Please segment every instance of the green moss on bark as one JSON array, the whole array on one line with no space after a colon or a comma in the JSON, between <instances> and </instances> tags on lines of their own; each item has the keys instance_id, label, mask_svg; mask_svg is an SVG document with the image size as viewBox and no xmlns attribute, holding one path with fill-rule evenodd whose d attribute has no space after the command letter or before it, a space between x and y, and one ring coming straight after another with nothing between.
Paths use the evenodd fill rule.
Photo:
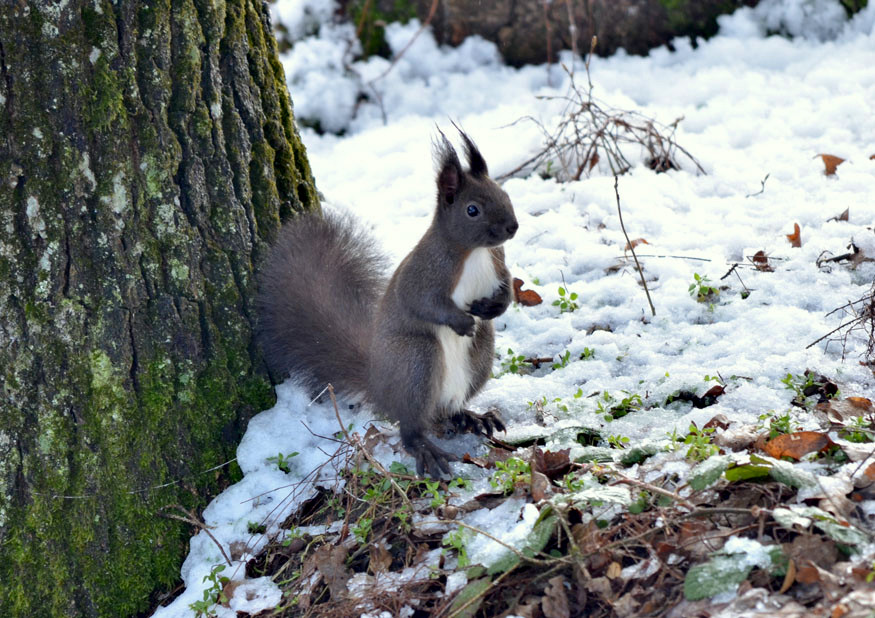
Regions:
<instances>
[{"instance_id":1,"label":"green moss on bark","mask_svg":"<svg viewBox=\"0 0 875 618\"><path fill-rule=\"evenodd\" d=\"M31 616L126 616L147 610L151 592L176 582L191 530L160 515L169 504L201 509L217 488L216 475L202 472L233 458L241 429L251 414L272 404L274 395L252 341L253 272L262 244L290 212L319 206L260 2L181 0L134 3L72 0L61 5L33 1L0 5L0 127L5 129L0 152L0 350L0 494L0 614Z\"/></svg>"}]
</instances>

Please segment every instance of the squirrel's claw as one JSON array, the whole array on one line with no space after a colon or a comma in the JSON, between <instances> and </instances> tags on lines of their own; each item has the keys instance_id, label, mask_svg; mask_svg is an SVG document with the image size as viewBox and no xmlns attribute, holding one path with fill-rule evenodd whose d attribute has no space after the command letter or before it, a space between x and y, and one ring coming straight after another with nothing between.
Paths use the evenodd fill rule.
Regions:
<instances>
[{"instance_id":1,"label":"squirrel's claw","mask_svg":"<svg viewBox=\"0 0 875 618\"><path fill-rule=\"evenodd\" d=\"M444 474L451 475L449 461L454 461L458 459L456 456L439 448L428 440L424 440L415 454L417 473L420 476L427 475L435 479L439 478Z\"/></svg>"},{"instance_id":2,"label":"squirrel's claw","mask_svg":"<svg viewBox=\"0 0 875 618\"><path fill-rule=\"evenodd\" d=\"M451 475L449 462L458 460L457 456L441 449L420 433L416 432L405 436L402 432L402 443L406 451L415 457L417 474L421 476L427 475L436 479L440 478L443 474Z\"/></svg>"},{"instance_id":3,"label":"squirrel's claw","mask_svg":"<svg viewBox=\"0 0 875 618\"><path fill-rule=\"evenodd\" d=\"M478 435L482 435L491 438L495 431L506 431L506 428L499 414L494 410L490 410L483 414L478 414L470 410L463 409L449 419L450 425L458 432L469 432Z\"/></svg>"}]
</instances>

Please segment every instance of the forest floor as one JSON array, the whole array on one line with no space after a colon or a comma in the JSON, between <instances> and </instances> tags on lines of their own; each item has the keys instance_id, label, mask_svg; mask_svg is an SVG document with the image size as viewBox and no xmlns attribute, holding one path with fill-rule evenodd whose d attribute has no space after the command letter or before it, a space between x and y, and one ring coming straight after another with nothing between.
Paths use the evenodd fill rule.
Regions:
<instances>
[{"instance_id":1,"label":"forest floor","mask_svg":"<svg viewBox=\"0 0 875 618\"><path fill-rule=\"evenodd\" d=\"M398 262L429 225L435 192L430 148L437 124L453 139L451 119L472 136L515 206L521 230L505 247L510 270L519 280L517 303L496 320L497 350L493 377L471 407L501 412L508 430L485 441L466 435L440 441L465 460L453 464L453 482L417 479L393 425L324 395L318 404L290 382L279 387L277 406L252 418L236 459L245 476L208 505L181 574L186 589L155 616L235 615L418 616L870 616L875 606L875 375L875 300L875 141L875 6L840 24L799 12L800 3L786 0L722 17L720 35L694 46L682 39L643 58L618 54L585 62L566 54L561 65L508 68L490 43L471 39L458 49L439 48L426 30L396 59L355 60L346 39L354 32L317 11L306 18L278 3L276 16L302 37L282 58L324 208L354 212ZM387 40L397 55L419 31L416 23L387 26ZM766 35L780 26L795 36Z\"/></svg>"}]
</instances>

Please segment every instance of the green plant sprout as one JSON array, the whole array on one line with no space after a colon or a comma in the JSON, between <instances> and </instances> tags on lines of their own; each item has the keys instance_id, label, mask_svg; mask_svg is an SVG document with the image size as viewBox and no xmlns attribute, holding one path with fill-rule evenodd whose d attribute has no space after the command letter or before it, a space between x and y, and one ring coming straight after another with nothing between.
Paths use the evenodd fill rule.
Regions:
<instances>
[{"instance_id":1,"label":"green plant sprout","mask_svg":"<svg viewBox=\"0 0 875 618\"><path fill-rule=\"evenodd\" d=\"M641 409L643 402L640 395L626 391L620 391L627 396L619 400L607 391L604 391L602 395L597 402L597 413L603 416L605 421L610 422L618 418L625 416L631 412Z\"/></svg>"},{"instance_id":2,"label":"green plant sprout","mask_svg":"<svg viewBox=\"0 0 875 618\"><path fill-rule=\"evenodd\" d=\"M560 313L573 312L579 308L579 304L577 303L578 295L576 292L570 292L564 287L560 286L558 289L559 299L553 301L552 305L560 308Z\"/></svg>"},{"instance_id":3,"label":"green plant sprout","mask_svg":"<svg viewBox=\"0 0 875 618\"><path fill-rule=\"evenodd\" d=\"M505 495L512 493L517 482L524 483L531 483L531 468L529 463L515 457L510 457L504 462L498 461L495 465L496 469L490 480L490 485L495 489L501 489Z\"/></svg>"},{"instance_id":4,"label":"green plant sprout","mask_svg":"<svg viewBox=\"0 0 875 618\"><path fill-rule=\"evenodd\" d=\"M519 374L522 368L528 368L532 367L532 363L526 359L526 355L515 355L513 349L509 348L507 350L507 354L501 361L501 370L499 374L494 377L498 377L507 373Z\"/></svg>"},{"instance_id":5,"label":"green plant sprout","mask_svg":"<svg viewBox=\"0 0 875 618\"><path fill-rule=\"evenodd\" d=\"M702 276L697 273L694 273L694 282L689 286L688 290L691 296L695 298L698 302L702 303L710 301L719 294L719 290L711 285L710 279L706 276Z\"/></svg>"},{"instance_id":6,"label":"green plant sprout","mask_svg":"<svg viewBox=\"0 0 875 618\"><path fill-rule=\"evenodd\" d=\"M564 354L558 356L558 362L552 364L552 369L556 370L564 368L568 365L570 358L570 350L566 350Z\"/></svg>"},{"instance_id":7,"label":"green plant sprout","mask_svg":"<svg viewBox=\"0 0 875 618\"><path fill-rule=\"evenodd\" d=\"M224 593L224 587L231 580L227 577L219 575L225 568L224 564L213 565L210 573L203 577L203 581L212 583L209 587L204 590L203 595L203 599L190 604L189 607L194 611L197 617L206 616L211 617L217 615L213 609L217 603L228 603L228 599Z\"/></svg>"},{"instance_id":8,"label":"green plant sprout","mask_svg":"<svg viewBox=\"0 0 875 618\"><path fill-rule=\"evenodd\" d=\"M281 471L287 474L291 472L291 468L290 463L291 459L299 454L298 452L293 452L289 454L278 453L276 456L271 456L266 459L266 462L276 464Z\"/></svg>"}]
</instances>

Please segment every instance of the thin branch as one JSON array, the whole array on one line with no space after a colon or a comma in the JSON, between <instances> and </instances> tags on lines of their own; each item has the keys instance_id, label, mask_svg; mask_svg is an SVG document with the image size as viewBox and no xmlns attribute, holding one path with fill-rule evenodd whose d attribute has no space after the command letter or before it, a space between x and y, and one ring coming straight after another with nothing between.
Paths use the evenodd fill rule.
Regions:
<instances>
[{"instance_id":1,"label":"thin branch","mask_svg":"<svg viewBox=\"0 0 875 618\"><path fill-rule=\"evenodd\" d=\"M185 514L185 517L179 516L172 513L159 512L159 516L180 521L198 527L206 533L212 541L216 544L225 560L229 566L233 566L233 563L222 545L210 531L207 525L196 518L193 513L189 511L177 504L162 507L162 511L166 508L175 508Z\"/></svg>"},{"instance_id":2,"label":"thin branch","mask_svg":"<svg viewBox=\"0 0 875 618\"><path fill-rule=\"evenodd\" d=\"M626 239L633 256L635 263L640 275L642 284L644 288L653 316L656 316L655 308L652 301L642 269L635 253L634 247L631 242L625 228L622 216L619 193L618 190L618 178L615 174L614 179L614 185L618 212L621 228Z\"/></svg>"}]
</instances>

